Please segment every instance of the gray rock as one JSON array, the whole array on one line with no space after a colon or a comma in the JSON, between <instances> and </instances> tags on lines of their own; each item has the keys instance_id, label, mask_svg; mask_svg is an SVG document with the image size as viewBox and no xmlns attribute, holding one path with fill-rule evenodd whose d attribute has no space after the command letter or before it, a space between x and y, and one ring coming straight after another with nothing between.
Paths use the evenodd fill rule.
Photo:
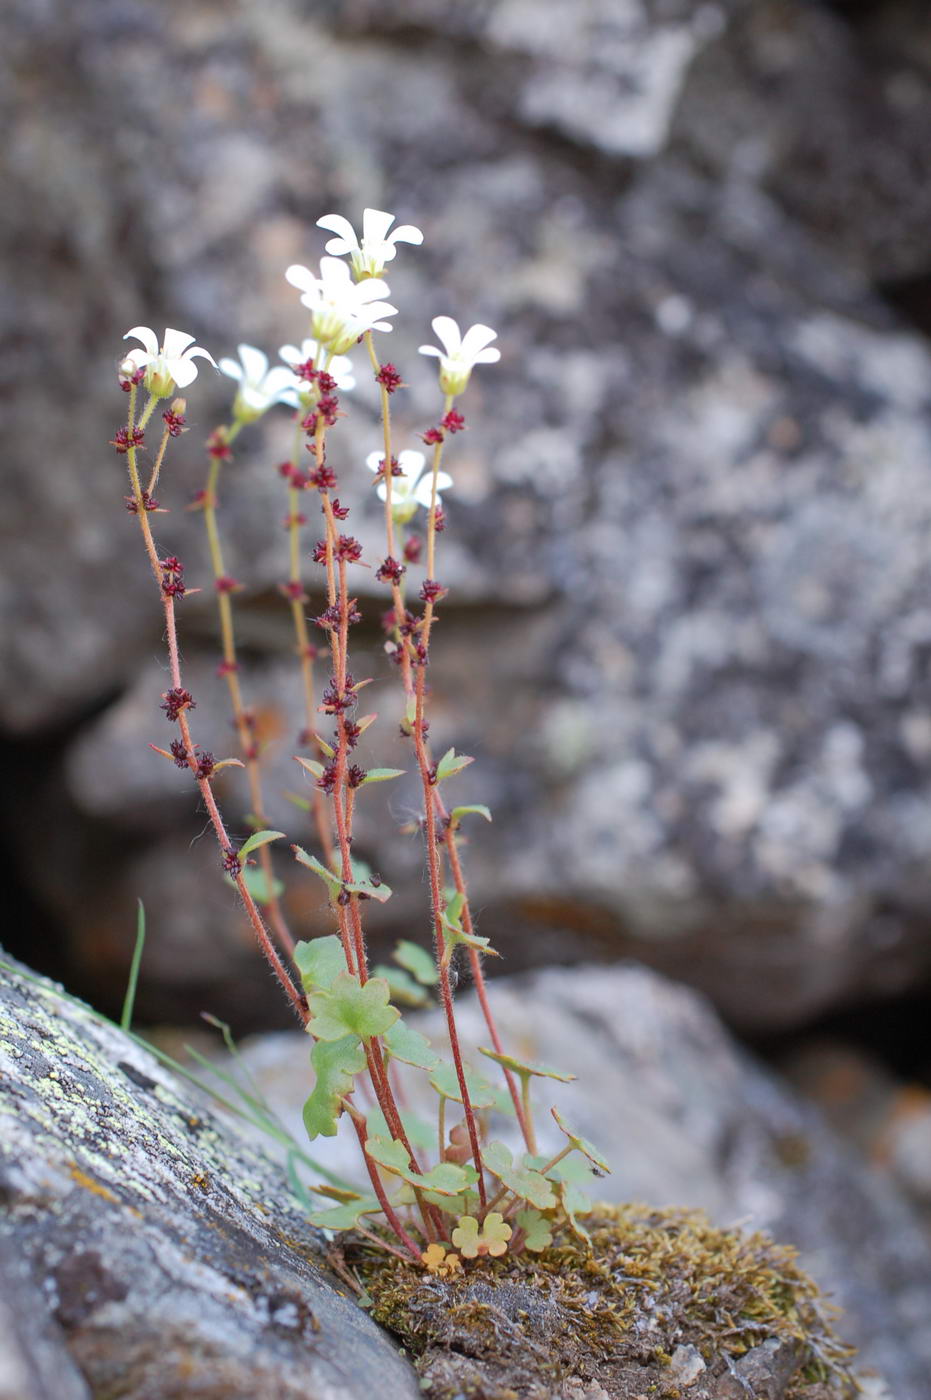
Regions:
<instances>
[{"instance_id":1,"label":"gray rock","mask_svg":"<svg viewBox=\"0 0 931 1400\"><path fill-rule=\"evenodd\" d=\"M344 1400L377 1394L416 1398L419 1387L396 1345L369 1320L325 1268L325 1248L292 1199L285 1177L261 1154L218 1126L207 1110L142 1046L53 985L4 961L0 1008L0 1113L3 1125L0 1182L2 1247L22 1262L5 1278L0 1325L20 1347L3 1360L9 1375L19 1364L25 1378L15 1400L79 1399L89 1393L75 1373L75 1364L94 1395L121 1395L140 1400L177 1400L195 1394L220 1400ZM48 1389L48 1351L58 1327L73 1361L63 1365L54 1390ZM42 1301L24 1338L18 1318L27 1289ZM27 1275L22 1296L17 1283L22 1267Z\"/></svg>"},{"instance_id":2,"label":"gray rock","mask_svg":"<svg viewBox=\"0 0 931 1400\"><path fill-rule=\"evenodd\" d=\"M924 786L931 739L926 709L931 353L875 295L875 286L927 275L927 24L902 8L872 27L878 66L835 17L805 0L709 3L591 0L569 27L522 0L464 6L361 0L346 8L246 2L233 15L202 0L174 13L153 0L18 0L4 11L7 125L0 244L17 270L0 306L15 335L0 368L9 386L0 711L5 729L22 736L104 711L79 729L63 778L38 798L27 784L9 832L36 895L77 939L108 909L132 927L131 875L143 829L182 827L190 796L138 746L165 733L147 720L162 688L159 621L129 518L121 515L122 465L104 446L124 406L111 374L127 325L187 324L220 353L245 335L272 347L301 332L300 312L280 270L321 248L313 221L324 209L385 205L426 228L427 244L392 264L391 286L409 318L390 345L412 388L397 412L399 429L416 432L435 414L428 370L414 351L442 309L500 326L505 359L469 390L470 435L450 454L457 481L442 577L454 589L436 636L434 736L480 757L462 783L464 798L492 803L497 825L472 837L472 885L490 932L515 958L631 952L697 983L736 1024L792 1025L864 995L894 996L927 975L930 824ZM259 669L275 665L288 646L279 599L282 425L243 439L223 511L233 568L249 585L239 604L242 632ZM197 519L180 509L204 476L199 443L226 404L223 386L202 375L192 393L191 427L166 475L162 539L187 560L192 583L205 585ZM52 811L66 847L105 841L112 885L68 887L34 850ZM209 591L184 606L185 652L194 669L210 666ZM373 821L359 845L388 878L408 870L389 823ZM375 442L373 395L365 384L342 438L352 463ZM417 886L390 911L398 929L424 913ZM204 916L205 946L219 946L220 914ZM380 601L364 600L371 652ZM357 530L374 551L374 521Z\"/></svg>"},{"instance_id":3,"label":"gray rock","mask_svg":"<svg viewBox=\"0 0 931 1400\"><path fill-rule=\"evenodd\" d=\"M633 965L616 968L551 969L527 977L498 980L491 991L495 1013L508 1047L516 1054L578 1075L576 1084L543 1081L535 1096L541 1153L558 1152L564 1141L545 1110L554 1103L571 1127L597 1144L612 1165L612 1174L597 1184L603 1199L702 1208L719 1224L761 1229L801 1250L802 1264L843 1311L838 1331L859 1350L864 1370L875 1370L896 1400L924 1400L931 1350L926 1321L931 1303L931 1252L918 1220L888 1175L870 1168L833 1134L817 1111L737 1048L706 1003L694 993ZM308 1091L306 1046L297 1034L257 1037L242 1047L246 1064L274 1108L297 1136L301 1130L301 1108ZM336 1140L316 1140L314 1154L343 1174L356 1172L354 1140L342 1133ZM475 999L466 995L457 1002L457 1018L466 1044L488 1044ZM749 1353L735 1373L735 1386L764 1370L777 1378L789 1358ZM441 1019L433 1014L411 1021L440 1043ZM407 1084L416 1110L418 1076ZM508 1126L502 1119L494 1133L507 1138ZM684 1389L688 1358L681 1358Z\"/></svg>"}]
</instances>

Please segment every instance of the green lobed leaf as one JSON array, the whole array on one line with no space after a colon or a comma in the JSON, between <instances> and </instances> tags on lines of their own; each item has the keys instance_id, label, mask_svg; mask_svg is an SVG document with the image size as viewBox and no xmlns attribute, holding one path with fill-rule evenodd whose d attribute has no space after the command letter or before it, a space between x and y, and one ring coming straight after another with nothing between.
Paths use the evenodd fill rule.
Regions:
<instances>
[{"instance_id":1,"label":"green lobed leaf","mask_svg":"<svg viewBox=\"0 0 931 1400\"><path fill-rule=\"evenodd\" d=\"M237 853L240 860L242 861L255 850L276 840L285 838L286 833L276 831L265 830L256 832L247 839Z\"/></svg>"},{"instance_id":2,"label":"green lobed leaf","mask_svg":"<svg viewBox=\"0 0 931 1400\"><path fill-rule=\"evenodd\" d=\"M383 1040L392 1057L414 1067L429 1070L436 1068L441 1062L441 1058L433 1049L428 1039L418 1031L406 1025L400 1018L384 1035Z\"/></svg>"},{"instance_id":3,"label":"green lobed leaf","mask_svg":"<svg viewBox=\"0 0 931 1400\"><path fill-rule=\"evenodd\" d=\"M375 1137L366 1140L366 1153L376 1162L390 1172L399 1176L414 1187L435 1192L442 1196L451 1196L460 1194L477 1181L477 1174L474 1168L451 1163L440 1163L425 1173L419 1174L411 1170L407 1153L402 1143L390 1139Z\"/></svg>"},{"instance_id":4,"label":"green lobed leaf","mask_svg":"<svg viewBox=\"0 0 931 1400\"><path fill-rule=\"evenodd\" d=\"M399 940L391 956L397 963L414 977L418 982L427 987L436 985L440 978L432 953L408 940Z\"/></svg>"},{"instance_id":5,"label":"green lobed leaf","mask_svg":"<svg viewBox=\"0 0 931 1400\"><path fill-rule=\"evenodd\" d=\"M552 1243L552 1233L549 1221L537 1211L532 1209L525 1209L516 1214L516 1225L525 1232L524 1247L532 1252L539 1252L547 1248Z\"/></svg>"},{"instance_id":6,"label":"green lobed leaf","mask_svg":"<svg viewBox=\"0 0 931 1400\"><path fill-rule=\"evenodd\" d=\"M551 1183L535 1169L520 1162L513 1162L511 1151L502 1143L495 1141L485 1145L482 1150L483 1164L513 1193L541 1210L552 1209L556 1204L556 1197Z\"/></svg>"},{"instance_id":7,"label":"green lobed leaf","mask_svg":"<svg viewBox=\"0 0 931 1400\"><path fill-rule=\"evenodd\" d=\"M434 1089L448 1099L462 1104L462 1097L458 1077L453 1063L444 1061L430 1074L430 1082ZM472 1104L475 1109L491 1108L495 1103L496 1095L494 1088L483 1077L466 1065L464 1072L467 1087Z\"/></svg>"},{"instance_id":8,"label":"green lobed leaf","mask_svg":"<svg viewBox=\"0 0 931 1400\"><path fill-rule=\"evenodd\" d=\"M394 1003L413 1008L421 1008L429 1005L430 999L425 988L421 986L402 969L394 968L384 964L376 964L372 970L372 976L384 978L388 982L391 993L391 998Z\"/></svg>"},{"instance_id":9,"label":"green lobed leaf","mask_svg":"<svg viewBox=\"0 0 931 1400\"><path fill-rule=\"evenodd\" d=\"M436 777L439 782L460 772L474 761L472 757L456 755L454 748L449 748L437 764Z\"/></svg>"},{"instance_id":10,"label":"green lobed leaf","mask_svg":"<svg viewBox=\"0 0 931 1400\"><path fill-rule=\"evenodd\" d=\"M311 870L321 878L327 886L331 898L335 898L339 893L342 887L342 882L339 876L322 863L316 856L308 853L298 846L294 845L292 850L297 861Z\"/></svg>"},{"instance_id":11,"label":"green lobed leaf","mask_svg":"<svg viewBox=\"0 0 931 1400\"><path fill-rule=\"evenodd\" d=\"M371 979L362 985L358 976L342 970L336 976L328 988L316 990L308 997L311 1016L309 1029L319 1040L336 1041L348 1034L365 1041L384 1034L399 1018L399 1011L389 1004L390 989L386 981L377 978Z\"/></svg>"},{"instance_id":12,"label":"green lobed leaf","mask_svg":"<svg viewBox=\"0 0 931 1400\"><path fill-rule=\"evenodd\" d=\"M514 1056L498 1052L487 1047L479 1047L479 1052L506 1068L510 1069L522 1078L537 1077L543 1077L563 1082L571 1082L577 1077L570 1073L565 1073L535 1062L524 1062Z\"/></svg>"},{"instance_id":13,"label":"green lobed leaf","mask_svg":"<svg viewBox=\"0 0 931 1400\"><path fill-rule=\"evenodd\" d=\"M560 1130L566 1135L573 1147L587 1158L599 1172L610 1174L611 1169L604 1157L589 1140L571 1132L555 1107L552 1107L551 1113Z\"/></svg>"},{"instance_id":14,"label":"green lobed leaf","mask_svg":"<svg viewBox=\"0 0 931 1400\"><path fill-rule=\"evenodd\" d=\"M450 814L450 818L451 824L455 826L465 814L477 814L483 816L487 822L492 822L492 815L489 808L483 804L472 804L457 807L452 810Z\"/></svg>"},{"instance_id":15,"label":"green lobed leaf","mask_svg":"<svg viewBox=\"0 0 931 1400\"><path fill-rule=\"evenodd\" d=\"M357 1036L345 1035L341 1039L317 1040L311 1053L311 1063L316 1075L315 1087L303 1107L303 1121L311 1142L319 1136L331 1137L336 1135L338 1118L342 1110L341 1099L353 1091L354 1076L366 1068L366 1056Z\"/></svg>"},{"instance_id":16,"label":"green lobed leaf","mask_svg":"<svg viewBox=\"0 0 931 1400\"><path fill-rule=\"evenodd\" d=\"M365 1197L359 1200L347 1203L325 1210L317 1211L309 1216L310 1223L318 1227L337 1231L356 1228L362 1215L377 1214L382 1208L375 1197Z\"/></svg>"},{"instance_id":17,"label":"green lobed leaf","mask_svg":"<svg viewBox=\"0 0 931 1400\"><path fill-rule=\"evenodd\" d=\"M361 785L372 783L387 781L404 775L405 770L399 770L391 768L375 768L368 769Z\"/></svg>"},{"instance_id":18,"label":"green lobed leaf","mask_svg":"<svg viewBox=\"0 0 931 1400\"><path fill-rule=\"evenodd\" d=\"M337 935L327 935L308 941L297 942L294 952L294 960L300 973L304 989L307 993L329 988L339 973L348 971L341 941Z\"/></svg>"}]
</instances>

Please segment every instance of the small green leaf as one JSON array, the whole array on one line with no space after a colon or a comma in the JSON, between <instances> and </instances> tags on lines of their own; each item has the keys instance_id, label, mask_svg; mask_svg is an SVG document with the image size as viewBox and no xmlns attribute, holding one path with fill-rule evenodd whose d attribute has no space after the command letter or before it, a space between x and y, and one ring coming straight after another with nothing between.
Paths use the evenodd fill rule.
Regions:
<instances>
[{"instance_id":1,"label":"small green leaf","mask_svg":"<svg viewBox=\"0 0 931 1400\"><path fill-rule=\"evenodd\" d=\"M358 879L343 884L342 888L351 893L362 894L381 903L385 902L393 895L390 887L374 875L368 878Z\"/></svg>"},{"instance_id":2,"label":"small green leaf","mask_svg":"<svg viewBox=\"0 0 931 1400\"><path fill-rule=\"evenodd\" d=\"M391 993L391 1000L396 1004L412 1008L422 1008L429 1005L430 999L425 989L413 980L404 970L384 964L377 964L372 969L372 976L384 978L388 982Z\"/></svg>"},{"instance_id":3,"label":"small green leaf","mask_svg":"<svg viewBox=\"0 0 931 1400\"><path fill-rule=\"evenodd\" d=\"M367 1041L383 1034L400 1018L397 1009L389 1004L390 990L386 981L378 978L371 979L362 985L358 977L343 970L334 979L329 988L315 991L309 995L309 1006L311 1017L309 1028L312 1034L322 1041L337 1041L348 1034Z\"/></svg>"},{"instance_id":4,"label":"small green leaf","mask_svg":"<svg viewBox=\"0 0 931 1400\"><path fill-rule=\"evenodd\" d=\"M265 871L248 865L241 871L241 877L253 899L260 905L265 905L280 897L285 888L284 884L276 878L272 877L270 893ZM236 888L236 881L228 873L224 878L231 887Z\"/></svg>"},{"instance_id":5,"label":"small green leaf","mask_svg":"<svg viewBox=\"0 0 931 1400\"><path fill-rule=\"evenodd\" d=\"M454 748L450 748L438 762L436 773L437 781L441 781L460 772L474 761L472 757L456 755Z\"/></svg>"},{"instance_id":6,"label":"small green leaf","mask_svg":"<svg viewBox=\"0 0 931 1400\"><path fill-rule=\"evenodd\" d=\"M315 1087L303 1107L303 1121L311 1142L319 1136L331 1137L336 1135L338 1118L342 1110L341 1099L352 1092L355 1075L366 1068L365 1052L356 1035L344 1035L341 1039L317 1040L311 1053L311 1062L316 1075Z\"/></svg>"},{"instance_id":7,"label":"small green leaf","mask_svg":"<svg viewBox=\"0 0 931 1400\"><path fill-rule=\"evenodd\" d=\"M382 1208L375 1197L365 1197L358 1200L350 1202L325 1210L317 1211L309 1216L310 1223L317 1227L336 1231L354 1229L362 1216L378 1213Z\"/></svg>"},{"instance_id":8,"label":"small green leaf","mask_svg":"<svg viewBox=\"0 0 931 1400\"><path fill-rule=\"evenodd\" d=\"M453 826L457 825L463 815L470 814L477 814L483 816L487 822L492 822L492 816L489 808L483 804L473 804L454 808L450 814L450 821Z\"/></svg>"},{"instance_id":9,"label":"small green leaf","mask_svg":"<svg viewBox=\"0 0 931 1400\"><path fill-rule=\"evenodd\" d=\"M314 734L314 741L327 757L331 759L336 758L336 752L334 748L318 734Z\"/></svg>"},{"instance_id":10,"label":"small green leaf","mask_svg":"<svg viewBox=\"0 0 931 1400\"><path fill-rule=\"evenodd\" d=\"M425 987L435 986L440 979L432 953L408 940L399 940L391 957Z\"/></svg>"},{"instance_id":11,"label":"small green leaf","mask_svg":"<svg viewBox=\"0 0 931 1400\"><path fill-rule=\"evenodd\" d=\"M306 852L301 847L294 845L292 850L298 862L310 869L322 879L327 886L331 898L335 898L339 893L342 887L342 880L315 856Z\"/></svg>"},{"instance_id":12,"label":"small green leaf","mask_svg":"<svg viewBox=\"0 0 931 1400\"><path fill-rule=\"evenodd\" d=\"M240 860L242 861L255 850L278 839L284 839L286 834L282 832L265 830L256 832L246 840L237 853Z\"/></svg>"},{"instance_id":13,"label":"small green leaf","mask_svg":"<svg viewBox=\"0 0 931 1400\"><path fill-rule=\"evenodd\" d=\"M324 774L324 765L317 760L307 759L301 756L295 756L295 761L308 772L317 780L321 779Z\"/></svg>"},{"instance_id":14,"label":"small green leaf","mask_svg":"<svg viewBox=\"0 0 931 1400\"><path fill-rule=\"evenodd\" d=\"M477 1181L477 1174L474 1168L450 1163L440 1163L422 1175L411 1170L407 1153L402 1143L385 1138L373 1137L366 1140L365 1149L368 1155L381 1166L418 1188L435 1192L442 1196L451 1196L459 1194Z\"/></svg>"},{"instance_id":15,"label":"small green leaf","mask_svg":"<svg viewBox=\"0 0 931 1400\"><path fill-rule=\"evenodd\" d=\"M560 1130L566 1135L573 1147L587 1158L599 1172L610 1174L611 1169L604 1157L590 1141L578 1135L572 1133L563 1120L557 1109L553 1106L551 1113Z\"/></svg>"},{"instance_id":16,"label":"small green leaf","mask_svg":"<svg viewBox=\"0 0 931 1400\"><path fill-rule=\"evenodd\" d=\"M462 1096L455 1066L449 1062L441 1062L439 1066L430 1074L430 1082L434 1089L448 1099L462 1104ZM477 1109L492 1107L496 1098L495 1090L484 1078L469 1067L465 1067L465 1080L472 1106Z\"/></svg>"},{"instance_id":17,"label":"small green leaf","mask_svg":"<svg viewBox=\"0 0 931 1400\"><path fill-rule=\"evenodd\" d=\"M451 1240L463 1257L473 1259L480 1255L500 1256L505 1253L513 1231L499 1212L490 1212L485 1218L480 1228L478 1220L471 1216L465 1216L460 1219L457 1228L452 1231Z\"/></svg>"},{"instance_id":18,"label":"small green leaf","mask_svg":"<svg viewBox=\"0 0 931 1400\"><path fill-rule=\"evenodd\" d=\"M526 1209L516 1213L516 1225L525 1232L524 1247L532 1252L539 1252L547 1248L552 1243L552 1234L549 1221L537 1211L532 1209Z\"/></svg>"},{"instance_id":19,"label":"small green leaf","mask_svg":"<svg viewBox=\"0 0 931 1400\"><path fill-rule=\"evenodd\" d=\"M535 1062L524 1062L511 1055L500 1053L486 1047L479 1047L480 1052L504 1067L510 1069L521 1077L542 1077L556 1080L562 1082L571 1082L577 1077L570 1073L565 1073Z\"/></svg>"},{"instance_id":20,"label":"small green leaf","mask_svg":"<svg viewBox=\"0 0 931 1400\"><path fill-rule=\"evenodd\" d=\"M282 795L293 805L304 812L309 812L311 808L311 802L305 797L290 791L284 791Z\"/></svg>"},{"instance_id":21,"label":"small green leaf","mask_svg":"<svg viewBox=\"0 0 931 1400\"><path fill-rule=\"evenodd\" d=\"M307 993L323 989L328 989L339 974L348 970L341 942L337 935L328 935L308 941L301 941L295 946L294 960L299 970L304 988Z\"/></svg>"},{"instance_id":22,"label":"small green leaf","mask_svg":"<svg viewBox=\"0 0 931 1400\"><path fill-rule=\"evenodd\" d=\"M399 770L391 768L375 768L368 769L361 785L372 783L387 781L404 775L405 770Z\"/></svg>"},{"instance_id":23,"label":"small green leaf","mask_svg":"<svg viewBox=\"0 0 931 1400\"><path fill-rule=\"evenodd\" d=\"M440 1062L440 1057L432 1048L428 1039L419 1032L407 1026L403 1020L399 1020L384 1034L384 1043L393 1058L412 1066L427 1070L433 1070Z\"/></svg>"},{"instance_id":24,"label":"small green leaf","mask_svg":"<svg viewBox=\"0 0 931 1400\"><path fill-rule=\"evenodd\" d=\"M532 1167L513 1161L511 1152L501 1142L490 1142L482 1148L482 1162L504 1185L516 1195L542 1211L556 1206L556 1197L549 1181Z\"/></svg>"}]
</instances>

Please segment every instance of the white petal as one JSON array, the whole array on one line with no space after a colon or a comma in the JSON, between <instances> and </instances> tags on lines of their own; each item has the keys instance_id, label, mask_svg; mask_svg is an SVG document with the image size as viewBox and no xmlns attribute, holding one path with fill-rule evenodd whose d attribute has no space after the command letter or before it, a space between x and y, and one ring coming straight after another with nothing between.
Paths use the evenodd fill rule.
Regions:
<instances>
[{"instance_id":1,"label":"white petal","mask_svg":"<svg viewBox=\"0 0 931 1400\"><path fill-rule=\"evenodd\" d=\"M482 324L476 324L467 331L461 342L460 351L462 358L473 363L478 362L479 353L497 337L497 333L491 328Z\"/></svg>"},{"instance_id":2,"label":"white petal","mask_svg":"<svg viewBox=\"0 0 931 1400\"><path fill-rule=\"evenodd\" d=\"M496 348L489 348L481 351L473 357L473 364L488 363L494 363L499 361L501 357L501 352Z\"/></svg>"},{"instance_id":3,"label":"white petal","mask_svg":"<svg viewBox=\"0 0 931 1400\"><path fill-rule=\"evenodd\" d=\"M290 284L305 292L312 290L317 284L318 280L308 268L302 265L294 264L286 268L285 277Z\"/></svg>"},{"instance_id":4,"label":"white petal","mask_svg":"<svg viewBox=\"0 0 931 1400\"><path fill-rule=\"evenodd\" d=\"M318 227L338 235L338 240L346 245L340 252L348 252L358 249L359 245L356 233L348 219L338 214L330 214L322 217L316 221ZM335 251L331 245L335 240L331 240L326 246L328 252Z\"/></svg>"},{"instance_id":5,"label":"white petal","mask_svg":"<svg viewBox=\"0 0 931 1400\"><path fill-rule=\"evenodd\" d=\"M189 360L199 356L209 361L214 368L218 367L212 354L202 347L198 346L194 346L184 352L183 360Z\"/></svg>"},{"instance_id":6,"label":"white petal","mask_svg":"<svg viewBox=\"0 0 931 1400\"><path fill-rule=\"evenodd\" d=\"M349 265L337 258L324 256L320 262L320 279L328 296L344 294L346 288L353 286Z\"/></svg>"},{"instance_id":7,"label":"white petal","mask_svg":"<svg viewBox=\"0 0 931 1400\"><path fill-rule=\"evenodd\" d=\"M297 346L291 344L279 347L278 353L280 358L290 365L296 364L302 362L301 351Z\"/></svg>"},{"instance_id":8,"label":"white petal","mask_svg":"<svg viewBox=\"0 0 931 1400\"><path fill-rule=\"evenodd\" d=\"M390 295L390 290L387 284L380 278L368 278L354 287L354 297L359 305L368 305L384 295Z\"/></svg>"},{"instance_id":9,"label":"white petal","mask_svg":"<svg viewBox=\"0 0 931 1400\"><path fill-rule=\"evenodd\" d=\"M242 380L243 374L243 369L239 362L228 358L222 358L218 366L221 372L238 381Z\"/></svg>"},{"instance_id":10,"label":"white petal","mask_svg":"<svg viewBox=\"0 0 931 1400\"><path fill-rule=\"evenodd\" d=\"M408 225L404 225L397 228L391 233L389 242L404 242L415 245L419 245L423 243L424 236L422 231L417 227Z\"/></svg>"},{"instance_id":11,"label":"white petal","mask_svg":"<svg viewBox=\"0 0 931 1400\"><path fill-rule=\"evenodd\" d=\"M254 384L260 383L268 368L268 358L261 350L248 344L239 344L238 350L245 380Z\"/></svg>"},{"instance_id":12,"label":"white petal","mask_svg":"<svg viewBox=\"0 0 931 1400\"><path fill-rule=\"evenodd\" d=\"M437 348L432 346L423 346L419 347L419 353L428 356L443 358L443 352Z\"/></svg>"},{"instance_id":13,"label":"white petal","mask_svg":"<svg viewBox=\"0 0 931 1400\"><path fill-rule=\"evenodd\" d=\"M185 351L194 341L194 336L171 328L165 329L162 345L162 352L168 361L182 355Z\"/></svg>"},{"instance_id":14,"label":"white petal","mask_svg":"<svg viewBox=\"0 0 931 1400\"><path fill-rule=\"evenodd\" d=\"M416 501L429 509L432 499L432 473L426 473L417 484L413 494ZM452 478L448 474L440 472L437 477L437 494L438 502L442 491L450 488L453 484Z\"/></svg>"},{"instance_id":15,"label":"white petal","mask_svg":"<svg viewBox=\"0 0 931 1400\"><path fill-rule=\"evenodd\" d=\"M183 388L193 382L197 375L198 367L194 364L192 359L186 358L178 358L170 365L170 371L177 388Z\"/></svg>"},{"instance_id":16,"label":"white petal","mask_svg":"<svg viewBox=\"0 0 931 1400\"><path fill-rule=\"evenodd\" d=\"M426 460L425 454L415 449L403 449L398 456L399 465L406 476L416 477L423 470Z\"/></svg>"},{"instance_id":17,"label":"white petal","mask_svg":"<svg viewBox=\"0 0 931 1400\"><path fill-rule=\"evenodd\" d=\"M262 389L266 396L275 399L280 398L283 393L290 389L297 389L298 382L293 374L283 366L274 366L268 371L262 382Z\"/></svg>"},{"instance_id":18,"label":"white petal","mask_svg":"<svg viewBox=\"0 0 931 1400\"><path fill-rule=\"evenodd\" d=\"M159 345L157 337L153 330L145 326L137 326L126 333L123 338L137 338L145 348L146 354L152 358L158 357Z\"/></svg>"},{"instance_id":19,"label":"white petal","mask_svg":"<svg viewBox=\"0 0 931 1400\"><path fill-rule=\"evenodd\" d=\"M128 353L121 364L121 370L128 362L132 367L131 372L135 372L147 365L152 358L157 358L157 356L150 356L145 350L136 348Z\"/></svg>"},{"instance_id":20,"label":"white petal","mask_svg":"<svg viewBox=\"0 0 931 1400\"><path fill-rule=\"evenodd\" d=\"M455 356L459 350L462 342L461 332L456 321L450 317L440 316L433 319L432 324L433 329L449 356Z\"/></svg>"},{"instance_id":21,"label":"white petal","mask_svg":"<svg viewBox=\"0 0 931 1400\"><path fill-rule=\"evenodd\" d=\"M373 472L379 472L384 457L384 452L376 450L368 454L366 458L366 465L369 470Z\"/></svg>"},{"instance_id":22,"label":"white petal","mask_svg":"<svg viewBox=\"0 0 931 1400\"><path fill-rule=\"evenodd\" d=\"M368 245L385 242L390 226L395 222L394 215L384 211L368 208L363 211L363 242Z\"/></svg>"}]
</instances>

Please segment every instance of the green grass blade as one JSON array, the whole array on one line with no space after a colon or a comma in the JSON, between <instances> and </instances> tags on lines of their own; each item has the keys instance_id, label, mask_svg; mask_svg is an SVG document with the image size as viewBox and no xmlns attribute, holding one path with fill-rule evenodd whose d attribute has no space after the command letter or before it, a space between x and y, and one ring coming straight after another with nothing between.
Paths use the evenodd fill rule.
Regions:
<instances>
[{"instance_id":1,"label":"green grass blade","mask_svg":"<svg viewBox=\"0 0 931 1400\"><path fill-rule=\"evenodd\" d=\"M145 909L142 900L138 899L137 928L135 946L131 962L127 987L124 999L120 1021L120 1026L123 1031L130 1032L139 974L146 933Z\"/></svg>"}]
</instances>

